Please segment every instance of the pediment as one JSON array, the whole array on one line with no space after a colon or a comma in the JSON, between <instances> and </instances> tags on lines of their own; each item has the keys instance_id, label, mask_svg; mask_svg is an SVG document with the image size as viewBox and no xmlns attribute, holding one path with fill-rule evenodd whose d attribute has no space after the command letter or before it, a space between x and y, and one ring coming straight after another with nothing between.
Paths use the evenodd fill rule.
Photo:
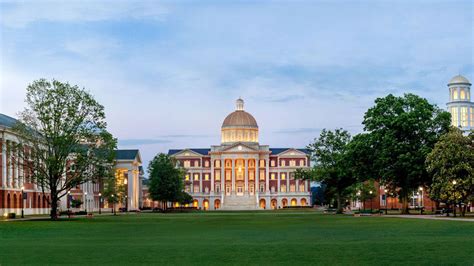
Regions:
<instances>
[{"instance_id":1,"label":"pediment","mask_svg":"<svg viewBox=\"0 0 474 266\"><path fill-rule=\"evenodd\" d=\"M237 143L233 145L222 150L224 152L256 152L259 150L254 148L253 148L245 144L241 143Z\"/></svg>"},{"instance_id":2,"label":"pediment","mask_svg":"<svg viewBox=\"0 0 474 266\"><path fill-rule=\"evenodd\" d=\"M173 155L173 157L202 157L203 155L191 150L192 149L185 149Z\"/></svg>"},{"instance_id":3,"label":"pediment","mask_svg":"<svg viewBox=\"0 0 474 266\"><path fill-rule=\"evenodd\" d=\"M277 155L280 157L296 157L307 156L307 154L303 152L296 149L291 148Z\"/></svg>"}]
</instances>

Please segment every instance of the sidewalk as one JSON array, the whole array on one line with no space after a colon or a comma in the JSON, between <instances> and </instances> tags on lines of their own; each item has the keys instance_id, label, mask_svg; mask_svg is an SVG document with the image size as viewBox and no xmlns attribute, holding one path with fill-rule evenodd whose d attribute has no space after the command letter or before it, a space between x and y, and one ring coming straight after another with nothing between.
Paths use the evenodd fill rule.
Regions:
<instances>
[{"instance_id":1,"label":"sidewalk","mask_svg":"<svg viewBox=\"0 0 474 266\"><path fill-rule=\"evenodd\" d=\"M474 222L474 218L459 218L449 217L437 215L382 215L379 217L394 218L401 218L416 219L420 219L439 220L460 221L469 222Z\"/></svg>"},{"instance_id":2,"label":"sidewalk","mask_svg":"<svg viewBox=\"0 0 474 266\"><path fill-rule=\"evenodd\" d=\"M47 215L43 215L39 216L35 215L33 216L25 216L25 218L18 218L18 217L14 219L1 219L0 217L0 222L5 222L24 221L38 221L42 220L49 221L51 216ZM58 220L70 220L78 218L89 218L85 215L75 215L70 218L67 217L69 216L63 215L58 217ZM93 213L93 215L92 220L94 217L109 216L113 216L113 214L111 213L104 213L100 214L96 213ZM121 215L118 212L117 215Z\"/></svg>"}]
</instances>

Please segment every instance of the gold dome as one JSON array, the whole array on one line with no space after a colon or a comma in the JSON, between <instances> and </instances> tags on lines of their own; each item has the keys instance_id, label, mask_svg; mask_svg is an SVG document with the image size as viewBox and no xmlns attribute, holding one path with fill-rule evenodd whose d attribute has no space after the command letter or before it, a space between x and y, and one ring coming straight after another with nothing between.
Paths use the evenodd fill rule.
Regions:
<instances>
[{"instance_id":1,"label":"gold dome","mask_svg":"<svg viewBox=\"0 0 474 266\"><path fill-rule=\"evenodd\" d=\"M222 126L221 135L222 143L246 142L250 142L254 143L258 142L258 125L255 119L252 115L248 113L243 110L244 102L240 97L236 102L236 108L237 110L228 115L224 120Z\"/></svg>"}]
</instances>

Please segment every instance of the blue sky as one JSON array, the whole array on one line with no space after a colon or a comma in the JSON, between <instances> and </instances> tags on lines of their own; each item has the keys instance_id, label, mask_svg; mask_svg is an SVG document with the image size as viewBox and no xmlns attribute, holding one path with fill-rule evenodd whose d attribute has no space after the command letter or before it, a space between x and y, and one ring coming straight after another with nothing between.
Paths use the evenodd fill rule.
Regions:
<instances>
[{"instance_id":1,"label":"blue sky","mask_svg":"<svg viewBox=\"0 0 474 266\"><path fill-rule=\"evenodd\" d=\"M290 1L76 1L0 1L0 39L1 51L0 112L13 116L25 106L23 101L27 84L38 78L54 78L88 88L105 107L110 130L119 140L120 148L140 148L145 165L157 153L173 148L205 148L219 143L220 126L226 115L235 109L234 102L240 96L246 101L245 109L254 115L260 127L260 142L275 147L304 147L324 128L344 127L354 133L360 132L363 115L376 98L392 93L399 95L405 92L417 93L444 108L448 97L446 82L459 72L472 81L474 77L474 5L472 1Z\"/></svg>"}]
</instances>

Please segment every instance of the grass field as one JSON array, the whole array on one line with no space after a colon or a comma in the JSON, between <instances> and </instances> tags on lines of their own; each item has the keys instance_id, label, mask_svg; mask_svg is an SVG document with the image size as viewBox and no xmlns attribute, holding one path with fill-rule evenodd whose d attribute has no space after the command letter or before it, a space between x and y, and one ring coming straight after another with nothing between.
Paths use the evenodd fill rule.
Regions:
<instances>
[{"instance_id":1,"label":"grass field","mask_svg":"<svg viewBox=\"0 0 474 266\"><path fill-rule=\"evenodd\" d=\"M111 216L95 217L91 219L80 218L70 221L51 222L47 221L0 222L0 265L33 264L177 264L181 265L192 264L212 265L233 264L260 264L310 265L319 264L329 265L338 264L362 265L373 264L406 264L418 265L449 264L474 265L474 223L468 222L368 217L358 217L327 215L314 212L288 212L256 212L226 213L220 212L172 214L125 214L115 217Z\"/></svg>"}]
</instances>

